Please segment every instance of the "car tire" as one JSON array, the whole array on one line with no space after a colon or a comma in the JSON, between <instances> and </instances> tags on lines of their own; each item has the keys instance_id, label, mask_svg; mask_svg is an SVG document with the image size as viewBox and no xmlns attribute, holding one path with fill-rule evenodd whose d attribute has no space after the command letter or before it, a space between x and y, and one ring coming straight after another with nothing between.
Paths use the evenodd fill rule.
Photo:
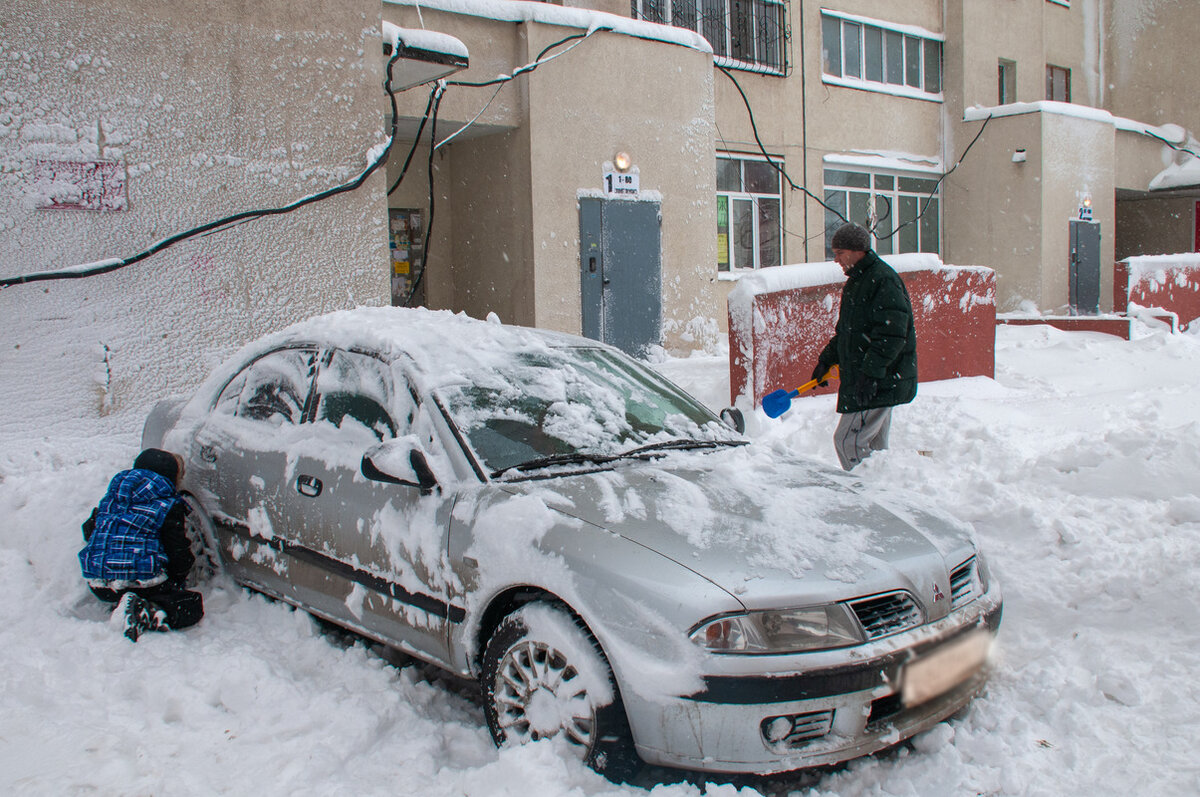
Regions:
<instances>
[{"instance_id":1,"label":"car tire","mask_svg":"<svg viewBox=\"0 0 1200 797\"><path fill-rule=\"evenodd\" d=\"M185 521L185 529L195 560L187 582L192 585L206 582L222 574L223 569L213 524L196 499L190 495L181 496L189 509Z\"/></svg>"},{"instance_id":2,"label":"car tire","mask_svg":"<svg viewBox=\"0 0 1200 797\"><path fill-rule=\"evenodd\" d=\"M529 603L505 617L491 635L483 654L481 685L488 725L496 745L519 744L563 734L590 767L615 782L627 781L638 771L641 762L634 749L624 706L610 667L601 648L584 624L561 603L540 601Z\"/></svg>"}]
</instances>

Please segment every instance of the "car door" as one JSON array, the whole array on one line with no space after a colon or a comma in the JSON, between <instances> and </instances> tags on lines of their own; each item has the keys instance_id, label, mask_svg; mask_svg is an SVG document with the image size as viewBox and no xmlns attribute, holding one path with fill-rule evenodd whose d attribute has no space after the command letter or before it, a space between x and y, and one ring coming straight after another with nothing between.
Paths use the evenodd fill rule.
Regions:
<instances>
[{"instance_id":1,"label":"car door","mask_svg":"<svg viewBox=\"0 0 1200 797\"><path fill-rule=\"evenodd\" d=\"M274 350L248 363L221 391L210 413L194 434L188 459L189 478L196 496L213 520L226 569L237 580L276 594L286 591L288 563L274 531L278 500L287 470L286 450L290 441L302 436L303 422L309 410L318 352L314 345Z\"/></svg>"},{"instance_id":2,"label":"car door","mask_svg":"<svg viewBox=\"0 0 1200 797\"><path fill-rule=\"evenodd\" d=\"M417 487L369 479L362 474L362 457L383 442L412 435L418 406L401 375L399 389L393 367L371 354L335 349L321 356L313 399L314 412L307 435L288 451L288 481L278 506L281 514L274 527L286 537L286 545L301 562L292 566L293 579L305 602L338 621L438 662L446 661L446 624L453 613L447 603L446 535L452 503L440 490L425 494Z\"/></svg>"}]
</instances>

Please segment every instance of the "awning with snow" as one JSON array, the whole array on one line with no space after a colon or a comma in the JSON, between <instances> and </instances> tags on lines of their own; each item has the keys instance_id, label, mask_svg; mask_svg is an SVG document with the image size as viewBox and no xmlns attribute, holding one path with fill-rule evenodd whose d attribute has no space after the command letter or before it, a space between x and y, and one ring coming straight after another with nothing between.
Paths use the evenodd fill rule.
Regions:
<instances>
[{"instance_id":1,"label":"awning with snow","mask_svg":"<svg viewBox=\"0 0 1200 797\"><path fill-rule=\"evenodd\" d=\"M384 56L390 59L395 52L399 57L393 69L393 87L395 91L401 91L446 77L467 68L469 64L469 54L465 45L455 37L435 31L402 28L384 20L382 27Z\"/></svg>"}]
</instances>

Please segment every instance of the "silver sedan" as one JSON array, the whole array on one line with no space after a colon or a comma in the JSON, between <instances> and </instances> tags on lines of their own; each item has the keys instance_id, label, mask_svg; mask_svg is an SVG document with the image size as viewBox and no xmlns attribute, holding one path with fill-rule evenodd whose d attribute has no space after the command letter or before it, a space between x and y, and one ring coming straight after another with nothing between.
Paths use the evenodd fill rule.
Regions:
<instances>
[{"instance_id":1,"label":"silver sedan","mask_svg":"<svg viewBox=\"0 0 1200 797\"><path fill-rule=\"evenodd\" d=\"M640 761L701 771L765 774L839 762L891 746L957 712L985 685L988 650L999 623L1002 598L969 529L902 495L870 496L850 477L752 443L655 371L593 340L421 310L366 308L317 317L255 342L210 376L190 399L164 400L149 415L142 443L182 454L193 528L234 581L480 683L490 732L499 745L562 735L596 770L623 779Z\"/></svg>"}]
</instances>

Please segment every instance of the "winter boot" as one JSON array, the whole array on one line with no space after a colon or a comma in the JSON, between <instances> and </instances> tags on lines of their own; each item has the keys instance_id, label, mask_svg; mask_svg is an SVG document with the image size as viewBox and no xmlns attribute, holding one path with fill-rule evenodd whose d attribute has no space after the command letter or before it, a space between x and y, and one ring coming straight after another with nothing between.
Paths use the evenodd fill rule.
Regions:
<instances>
[{"instance_id":1,"label":"winter boot","mask_svg":"<svg viewBox=\"0 0 1200 797\"><path fill-rule=\"evenodd\" d=\"M147 631L165 629L165 614L142 597L131 592L126 592L122 596L115 611L124 615L124 635L133 642L137 642L138 638Z\"/></svg>"}]
</instances>

